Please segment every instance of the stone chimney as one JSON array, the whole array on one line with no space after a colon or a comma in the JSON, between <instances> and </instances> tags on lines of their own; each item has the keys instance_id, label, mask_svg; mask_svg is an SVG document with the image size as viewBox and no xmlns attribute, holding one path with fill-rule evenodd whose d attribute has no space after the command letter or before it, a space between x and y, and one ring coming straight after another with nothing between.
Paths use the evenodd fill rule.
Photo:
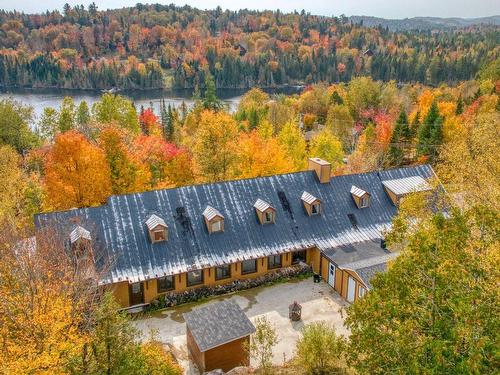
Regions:
<instances>
[{"instance_id":1,"label":"stone chimney","mask_svg":"<svg viewBox=\"0 0 500 375\"><path fill-rule=\"evenodd\" d=\"M314 170L320 183L328 183L330 182L331 172L331 163L319 158L309 158L308 161L308 170Z\"/></svg>"}]
</instances>

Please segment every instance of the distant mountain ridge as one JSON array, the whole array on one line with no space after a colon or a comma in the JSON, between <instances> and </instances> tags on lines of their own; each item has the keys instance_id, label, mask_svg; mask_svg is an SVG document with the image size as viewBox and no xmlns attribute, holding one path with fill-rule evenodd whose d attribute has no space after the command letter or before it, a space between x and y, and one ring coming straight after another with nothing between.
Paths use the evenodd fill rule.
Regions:
<instances>
[{"instance_id":1,"label":"distant mountain ridge","mask_svg":"<svg viewBox=\"0 0 500 375\"><path fill-rule=\"evenodd\" d=\"M402 19L387 19L369 16L352 16L348 18L353 22L358 23L362 22L364 26L371 27L381 26L392 31L402 31L419 30L423 31L432 30L445 30L457 28L461 28L480 25L491 25L500 26L500 15L493 16L476 18L450 18L428 17L417 17Z\"/></svg>"}]
</instances>

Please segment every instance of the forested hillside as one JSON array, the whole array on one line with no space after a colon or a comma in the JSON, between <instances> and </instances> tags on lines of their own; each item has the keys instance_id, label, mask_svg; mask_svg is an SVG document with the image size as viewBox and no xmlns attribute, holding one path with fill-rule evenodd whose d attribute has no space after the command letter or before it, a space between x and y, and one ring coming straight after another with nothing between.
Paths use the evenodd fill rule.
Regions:
<instances>
[{"instance_id":1,"label":"forested hillside","mask_svg":"<svg viewBox=\"0 0 500 375\"><path fill-rule=\"evenodd\" d=\"M472 26L451 31L429 32L392 32L382 27L366 27L353 23L346 17L331 17L315 16L305 12L285 14L279 11L224 11L220 8L204 11L189 7L139 4L132 8L99 11L94 4L86 8L65 6L63 14L57 11L31 15L0 11L0 86L54 87L75 88L108 88L113 87L136 89L174 87L178 88L203 87L208 73L213 76L218 88L265 86L296 84L347 82L356 76L368 75L376 80L421 83L434 86L444 82L453 83L474 78L483 65L499 58L500 27L496 26Z\"/></svg>"}]
</instances>

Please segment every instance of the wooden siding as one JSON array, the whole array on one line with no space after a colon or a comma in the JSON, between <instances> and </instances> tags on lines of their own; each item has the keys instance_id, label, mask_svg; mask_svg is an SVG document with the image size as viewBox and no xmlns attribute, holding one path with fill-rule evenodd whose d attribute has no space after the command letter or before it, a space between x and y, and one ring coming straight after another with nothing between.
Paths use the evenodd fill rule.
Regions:
<instances>
[{"instance_id":1,"label":"wooden siding","mask_svg":"<svg viewBox=\"0 0 500 375\"><path fill-rule=\"evenodd\" d=\"M226 279L219 280L215 280L216 271L216 267L207 268L203 270L203 284L187 287L187 274L185 273L174 275L174 281L175 289L160 294L172 292L182 292L191 289L203 286L213 286L226 284L238 280L255 278L264 275L269 272L274 272L284 267L288 267L292 265L292 252L282 253L282 267L268 269L268 261L267 257L257 258L257 271L253 273L241 274L241 262L230 264L231 270L231 277ZM121 307L130 307L129 290L129 282L116 283L111 285L110 289ZM149 303L158 297L157 286L157 279L151 279L143 282L144 292L144 303ZM306 262L310 265L318 272L319 268L319 261L320 253L317 248L306 249Z\"/></svg>"},{"instance_id":2,"label":"wooden siding","mask_svg":"<svg viewBox=\"0 0 500 375\"><path fill-rule=\"evenodd\" d=\"M204 357L204 366L203 371L209 371L217 369L221 369L225 372L229 371L235 367L240 366L249 366L249 355L246 346L249 345L249 336L247 336L209 350L203 353Z\"/></svg>"},{"instance_id":3,"label":"wooden siding","mask_svg":"<svg viewBox=\"0 0 500 375\"><path fill-rule=\"evenodd\" d=\"M186 332L187 346L189 354L189 356L193 361L196 365L202 374L205 370L205 362L204 353L200 351L189 328L190 327L186 327Z\"/></svg>"}]
</instances>

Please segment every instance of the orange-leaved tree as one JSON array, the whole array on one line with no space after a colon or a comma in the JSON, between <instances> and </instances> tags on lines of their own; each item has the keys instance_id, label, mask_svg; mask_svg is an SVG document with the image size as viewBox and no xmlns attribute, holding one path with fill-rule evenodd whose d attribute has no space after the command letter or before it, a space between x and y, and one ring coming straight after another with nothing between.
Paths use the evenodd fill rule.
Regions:
<instances>
[{"instance_id":1,"label":"orange-leaved tree","mask_svg":"<svg viewBox=\"0 0 500 375\"><path fill-rule=\"evenodd\" d=\"M57 136L54 144L48 154L44 165L45 179L45 187L49 205L54 209L68 209L74 207L94 206L104 203L111 192L110 172L105 153L98 147L92 144L81 134L75 131L70 131Z\"/></svg>"}]
</instances>

